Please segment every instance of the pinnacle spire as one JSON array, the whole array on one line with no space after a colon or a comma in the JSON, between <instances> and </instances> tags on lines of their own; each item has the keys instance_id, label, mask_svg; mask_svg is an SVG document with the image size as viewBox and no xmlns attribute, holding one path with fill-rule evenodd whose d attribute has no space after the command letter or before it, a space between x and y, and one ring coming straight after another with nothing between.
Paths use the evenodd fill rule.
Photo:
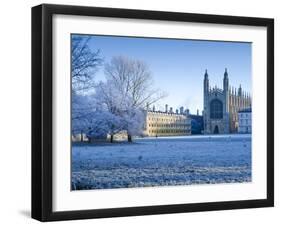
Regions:
<instances>
[{"instance_id":1,"label":"pinnacle spire","mask_svg":"<svg viewBox=\"0 0 281 226\"><path fill-rule=\"evenodd\" d=\"M242 96L242 90L241 85L240 83L238 90L238 95L241 96Z\"/></svg>"},{"instance_id":2,"label":"pinnacle spire","mask_svg":"<svg viewBox=\"0 0 281 226\"><path fill-rule=\"evenodd\" d=\"M227 68L225 68L225 71L223 81L223 87L224 91L230 90L229 89L229 81L228 77Z\"/></svg>"},{"instance_id":3,"label":"pinnacle spire","mask_svg":"<svg viewBox=\"0 0 281 226\"><path fill-rule=\"evenodd\" d=\"M206 68L205 71L204 78L207 79L208 79L208 73Z\"/></svg>"},{"instance_id":4,"label":"pinnacle spire","mask_svg":"<svg viewBox=\"0 0 281 226\"><path fill-rule=\"evenodd\" d=\"M228 77L227 67L226 69L225 67L224 77Z\"/></svg>"}]
</instances>

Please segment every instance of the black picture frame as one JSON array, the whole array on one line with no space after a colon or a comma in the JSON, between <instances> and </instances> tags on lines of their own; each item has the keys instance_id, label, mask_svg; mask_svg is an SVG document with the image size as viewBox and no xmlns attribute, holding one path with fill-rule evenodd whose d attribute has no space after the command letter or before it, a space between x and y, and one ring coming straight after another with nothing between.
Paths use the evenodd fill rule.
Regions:
<instances>
[{"instance_id":1,"label":"black picture frame","mask_svg":"<svg viewBox=\"0 0 281 226\"><path fill-rule=\"evenodd\" d=\"M126 9L73 6L43 4L32 8L32 218L42 221L71 220L75 219L98 218L130 216L202 211L221 210L266 207L274 206L274 19L230 16L181 13L173 12L150 11ZM267 118L267 199L217 202L186 204L176 204L153 206L85 210L79 210L56 212L52 211L52 183L52 112L53 108L52 101L53 96L52 89L52 19L55 14L105 17L170 21L206 23L229 25L236 25L259 26L267 28Z\"/></svg>"}]
</instances>

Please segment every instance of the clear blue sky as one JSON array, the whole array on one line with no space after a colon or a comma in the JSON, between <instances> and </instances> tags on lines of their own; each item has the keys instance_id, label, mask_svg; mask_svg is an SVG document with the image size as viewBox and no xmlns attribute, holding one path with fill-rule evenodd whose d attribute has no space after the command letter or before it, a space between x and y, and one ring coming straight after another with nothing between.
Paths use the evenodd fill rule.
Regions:
<instances>
[{"instance_id":1,"label":"clear blue sky","mask_svg":"<svg viewBox=\"0 0 281 226\"><path fill-rule=\"evenodd\" d=\"M203 81L205 69L209 70L208 71L211 86L217 86L222 88L222 81L225 68L228 69L230 87L231 86L238 88L241 83L242 89L251 93L251 79L252 81L251 68L252 61L251 52L251 43L226 42L218 41L184 40L169 39L147 38L120 37L116 36L98 36L92 35L89 44L90 48L94 50L100 49L101 55L107 63L110 61L111 57L120 55L135 58L146 62L151 70L154 81L154 86L168 93L167 97L156 104L156 108L163 110L166 103L175 109L183 106L190 109L191 113L195 113L198 108L201 114L203 106ZM97 73L96 79L101 80L104 78L102 66Z\"/></svg>"}]
</instances>

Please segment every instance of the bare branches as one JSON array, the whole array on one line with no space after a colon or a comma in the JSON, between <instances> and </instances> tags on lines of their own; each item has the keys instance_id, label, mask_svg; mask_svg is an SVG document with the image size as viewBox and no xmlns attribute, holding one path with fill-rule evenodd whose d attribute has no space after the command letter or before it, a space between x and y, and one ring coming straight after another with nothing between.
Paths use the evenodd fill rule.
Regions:
<instances>
[{"instance_id":1,"label":"bare branches","mask_svg":"<svg viewBox=\"0 0 281 226\"><path fill-rule=\"evenodd\" d=\"M100 50L95 51L95 52L91 50L89 46L90 36L72 36L72 46L71 50L72 56L72 69L71 67L72 75L72 87L76 92L80 92L88 89L93 87L94 83L94 75L98 67L102 64L103 60L100 56Z\"/></svg>"},{"instance_id":2,"label":"bare branches","mask_svg":"<svg viewBox=\"0 0 281 226\"><path fill-rule=\"evenodd\" d=\"M107 79L112 81L118 89L124 93L124 95L128 96L132 98L133 102L132 102L134 107L139 107L144 108L148 104L154 103L167 96L168 95L156 89L153 89L153 81L151 73L147 65L143 62L139 60L132 59L121 56L113 57L110 63L105 65L105 72Z\"/></svg>"}]
</instances>

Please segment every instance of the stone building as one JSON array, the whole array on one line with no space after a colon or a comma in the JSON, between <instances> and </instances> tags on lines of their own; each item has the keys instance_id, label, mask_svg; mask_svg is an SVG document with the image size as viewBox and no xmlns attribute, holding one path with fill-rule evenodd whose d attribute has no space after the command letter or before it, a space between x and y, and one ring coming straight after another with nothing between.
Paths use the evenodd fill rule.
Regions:
<instances>
[{"instance_id":1,"label":"stone building","mask_svg":"<svg viewBox=\"0 0 281 226\"><path fill-rule=\"evenodd\" d=\"M207 71L205 72L203 85L204 87L204 108L203 112L204 126L204 133L207 134L230 133L234 133L238 132L238 111L251 107L251 96L247 93L242 90L241 85L237 90L229 86L229 81L227 69L225 69L223 80L223 89L218 88L217 86L213 87L209 87L209 77Z\"/></svg>"},{"instance_id":2,"label":"stone building","mask_svg":"<svg viewBox=\"0 0 281 226\"><path fill-rule=\"evenodd\" d=\"M238 111L238 120L239 124L238 127L238 132L241 133L251 133L252 131L252 112L251 108L248 108Z\"/></svg>"},{"instance_id":3,"label":"stone building","mask_svg":"<svg viewBox=\"0 0 281 226\"><path fill-rule=\"evenodd\" d=\"M190 114L191 122L191 134L201 134L204 130L203 116L201 115L199 115L199 110L197 110L197 114Z\"/></svg>"},{"instance_id":4,"label":"stone building","mask_svg":"<svg viewBox=\"0 0 281 226\"><path fill-rule=\"evenodd\" d=\"M146 119L144 129L144 135L147 136L156 136L154 137L163 136L173 136L190 135L191 133L191 120L189 116L189 110L185 110L185 112L183 107L180 108L180 111L176 110L174 113L173 108L168 109L168 105L166 105L166 110L164 111L156 111L154 106L152 110L148 109L146 112Z\"/></svg>"}]
</instances>

